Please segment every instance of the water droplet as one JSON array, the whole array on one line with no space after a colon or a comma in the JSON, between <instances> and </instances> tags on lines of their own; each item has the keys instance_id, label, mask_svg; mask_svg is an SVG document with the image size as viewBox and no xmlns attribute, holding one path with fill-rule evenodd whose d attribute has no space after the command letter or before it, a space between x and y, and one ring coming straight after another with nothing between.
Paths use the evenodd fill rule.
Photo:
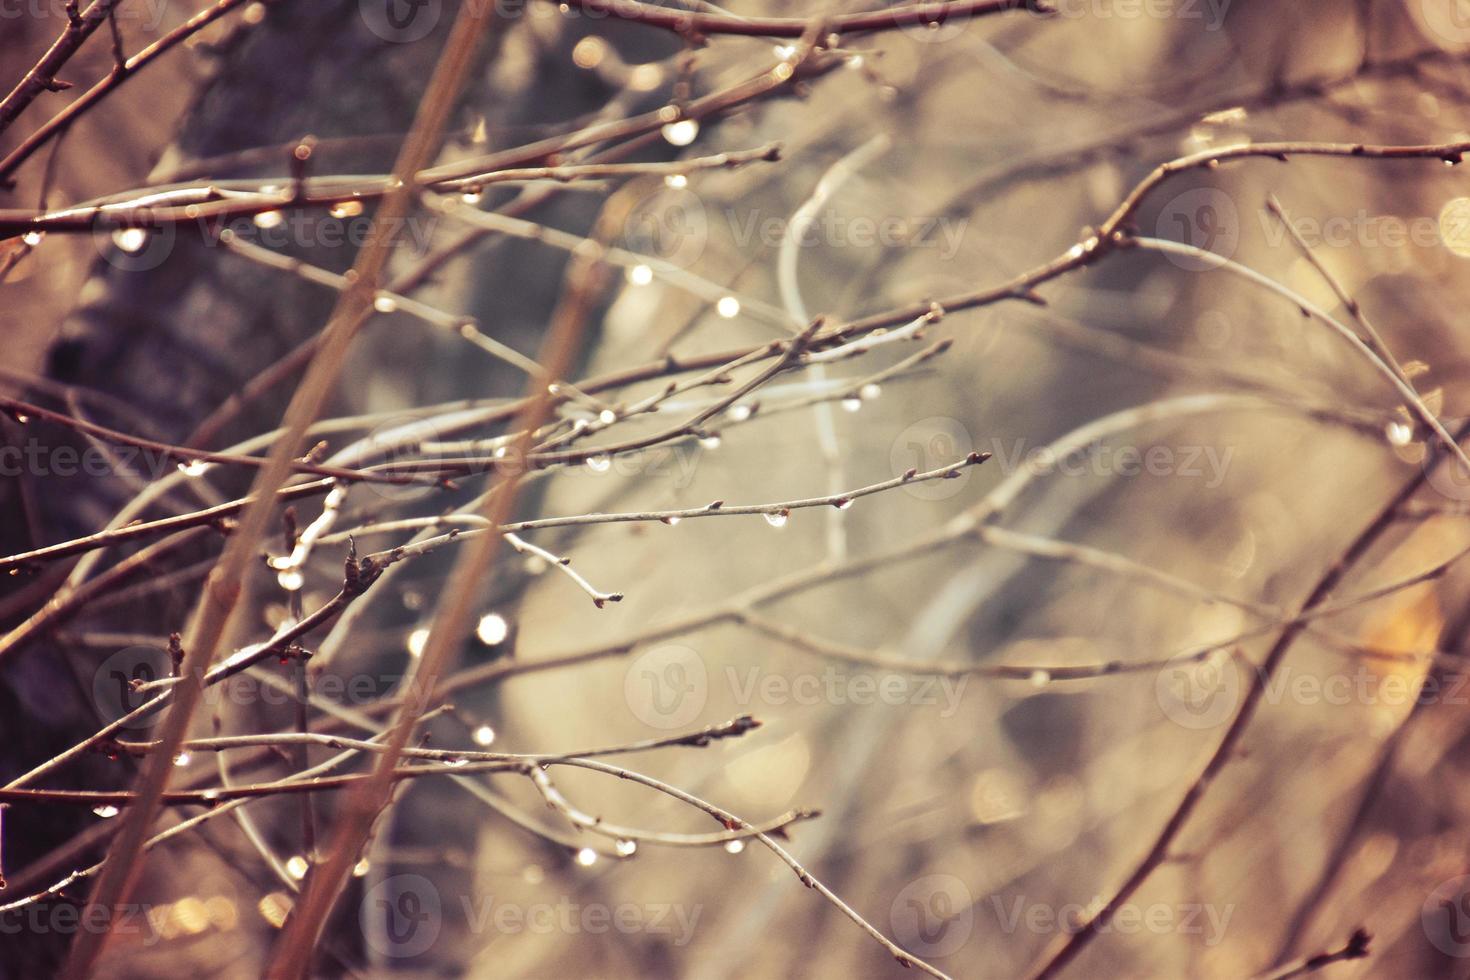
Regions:
<instances>
[{"instance_id":1,"label":"water droplet","mask_svg":"<svg viewBox=\"0 0 1470 980\"><path fill-rule=\"evenodd\" d=\"M365 857L359 860L354 866L352 870L353 877L361 878L367 875L371 867L369 859Z\"/></svg>"},{"instance_id":2,"label":"water droplet","mask_svg":"<svg viewBox=\"0 0 1470 980\"><path fill-rule=\"evenodd\" d=\"M787 511L781 511L777 512L763 514L768 525L777 528L783 527L787 524L789 515Z\"/></svg>"},{"instance_id":3,"label":"water droplet","mask_svg":"<svg viewBox=\"0 0 1470 980\"><path fill-rule=\"evenodd\" d=\"M700 438L699 441L700 446L706 450L715 450L719 448L721 444L721 437L716 434L711 434Z\"/></svg>"},{"instance_id":4,"label":"water droplet","mask_svg":"<svg viewBox=\"0 0 1470 980\"><path fill-rule=\"evenodd\" d=\"M17 412L14 416L15 421L19 424L25 424L30 421L30 416L26 415L27 414Z\"/></svg>"},{"instance_id":5,"label":"water droplet","mask_svg":"<svg viewBox=\"0 0 1470 980\"><path fill-rule=\"evenodd\" d=\"M1034 687L1040 688L1046 686L1051 680L1051 674L1047 671L1042 669L1038 669L1032 671L1029 677L1029 683Z\"/></svg>"},{"instance_id":6,"label":"water droplet","mask_svg":"<svg viewBox=\"0 0 1470 980\"><path fill-rule=\"evenodd\" d=\"M662 523L671 526L677 525L680 522L681 518L675 515L670 515L661 518Z\"/></svg>"},{"instance_id":7,"label":"water droplet","mask_svg":"<svg viewBox=\"0 0 1470 980\"><path fill-rule=\"evenodd\" d=\"M407 636L407 651L414 657L420 657L425 649L430 632L428 628L422 627L414 630Z\"/></svg>"},{"instance_id":8,"label":"water droplet","mask_svg":"<svg viewBox=\"0 0 1470 980\"><path fill-rule=\"evenodd\" d=\"M753 410L749 404L736 404L729 409L727 414L730 419L736 422L743 422L749 419L753 415Z\"/></svg>"},{"instance_id":9,"label":"water droplet","mask_svg":"<svg viewBox=\"0 0 1470 980\"><path fill-rule=\"evenodd\" d=\"M633 855L636 851L638 846L636 841L623 839L618 839L615 844L615 850L621 856L627 857Z\"/></svg>"},{"instance_id":10,"label":"water droplet","mask_svg":"<svg viewBox=\"0 0 1470 980\"><path fill-rule=\"evenodd\" d=\"M202 475L208 471L210 464L202 460L193 460L186 463L179 463L178 470L186 476L197 477Z\"/></svg>"},{"instance_id":11,"label":"water droplet","mask_svg":"<svg viewBox=\"0 0 1470 980\"><path fill-rule=\"evenodd\" d=\"M1410 444L1413 436L1413 428L1408 424L1401 421L1393 421L1388 423L1385 430L1387 439L1391 445L1401 448Z\"/></svg>"},{"instance_id":12,"label":"water droplet","mask_svg":"<svg viewBox=\"0 0 1470 980\"><path fill-rule=\"evenodd\" d=\"M93 808L93 813L97 816L103 818L110 818L115 816L119 813L119 809L115 806L108 804L104 804Z\"/></svg>"},{"instance_id":13,"label":"water droplet","mask_svg":"<svg viewBox=\"0 0 1470 980\"><path fill-rule=\"evenodd\" d=\"M393 297L386 294L380 294L375 298L373 306L378 313L386 314L391 313L396 311L398 307L396 301Z\"/></svg>"},{"instance_id":14,"label":"water droplet","mask_svg":"<svg viewBox=\"0 0 1470 980\"><path fill-rule=\"evenodd\" d=\"M666 141L672 145L678 147L688 146L697 138L699 131L699 122L692 119L683 119L676 122L672 122L662 127L662 134Z\"/></svg>"},{"instance_id":15,"label":"water droplet","mask_svg":"<svg viewBox=\"0 0 1470 980\"><path fill-rule=\"evenodd\" d=\"M741 309L741 305L738 299L732 296L724 296L717 301L716 308L719 315L724 318L732 318L738 315Z\"/></svg>"},{"instance_id":16,"label":"water droplet","mask_svg":"<svg viewBox=\"0 0 1470 980\"><path fill-rule=\"evenodd\" d=\"M617 420L617 413L610 409L605 409L600 412L598 417L600 422L604 425L609 425L614 424Z\"/></svg>"},{"instance_id":17,"label":"water droplet","mask_svg":"<svg viewBox=\"0 0 1470 980\"><path fill-rule=\"evenodd\" d=\"M849 498L838 501L835 505L837 509L843 511L849 510L853 505L854 501Z\"/></svg>"},{"instance_id":18,"label":"water droplet","mask_svg":"<svg viewBox=\"0 0 1470 980\"><path fill-rule=\"evenodd\" d=\"M487 724L482 724L475 729L472 737L476 744L482 747L486 747L492 744L495 740L496 734L493 728Z\"/></svg>"},{"instance_id":19,"label":"water droplet","mask_svg":"<svg viewBox=\"0 0 1470 980\"><path fill-rule=\"evenodd\" d=\"M577 853L575 860L580 865L584 867L592 866L597 860L600 855L593 849L588 847L580 849Z\"/></svg>"},{"instance_id":20,"label":"water droplet","mask_svg":"<svg viewBox=\"0 0 1470 980\"><path fill-rule=\"evenodd\" d=\"M879 384L870 382L862 386L859 391L859 396L864 400L870 400L877 399L883 393Z\"/></svg>"},{"instance_id":21,"label":"water droplet","mask_svg":"<svg viewBox=\"0 0 1470 980\"><path fill-rule=\"evenodd\" d=\"M357 201L344 201L337 204L332 207L329 212L332 217L340 219L352 217L359 215L363 212L363 206L361 202Z\"/></svg>"},{"instance_id":22,"label":"water droplet","mask_svg":"<svg viewBox=\"0 0 1470 980\"><path fill-rule=\"evenodd\" d=\"M33 247L39 245L45 235L41 232L37 231L31 231L24 234L22 238L25 245Z\"/></svg>"},{"instance_id":23,"label":"water droplet","mask_svg":"<svg viewBox=\"0 0 1470 980\"><path fill-rule=\"evenodd\" d=\"M286 591L293 592L301 590L304 585L304 577L300 570L293 568L280 570L277 577L279 586Z\"/></svg>"},{"instance_id":24,"label":"water droplet","mask_svg":"<svg viewBox=\"0 0 1470 980\"><path fill-rule=\"evenodd\" d=\"M268 210L256 214L253 219L254 224L258 227L264 229L269 229L277 227L283 223L284 219L282 213L278 210Z\"/></svg>"},{"instance_id":25,"label":"water droplet","mask_svg":"<svg viewBox=\"0 0 1470 980\"><path fill-rule=\"evenodd\" d=\"M841 399L841 404L844 410L853 413L858 412L862 407L862 400L854 396Z\"/></svg>"},{"instance_id":26,"label":"water droplet","mask_svg":"<svg viewBox=\"0 0 1470 980\"><path fill-rule=\"evenodd\" d=\"M477 204L483 196L479 190L470 190L463 193L461 199L465 204L472 205Z\"/></svg>"},{"instance_id":27,"label":"water droplet","mask_svg":"<svg viewBox=\"0 0 1470 980\"><path fill-rule=\"evenodd\" d=\"M688 181L687 176L680 174L666 176L664 180L665 185L674 189L682 189L688 186Z\"/></svg>"},{"instance_id":28,"label":"water droplet","mask_svg":"<svg viewBox=\"0 0 1470 980\"><path fill-rule=\"evenodd\" d=\"M723 847L729 854L740 854L745 848L745 843L743 839L729 840Z\"/></svg>"},{"instance_id":29,"label":"water droplet","mask_svg":"<svg viewBox=\"0 0 1470 980\"><path fill-rule=\"evenodd\" d=\"M652 282L654 277L652 268L645 264L640 264L630 267L625 274L629 282L634 285L646 285Z\"/></svg>"},{"instance_id":30,"label":"water droplet","mask_svg":"<svg viewBox=\"0 0 1470 980\"><path fill-rule=\"evenodd\" d=\"M189 753L185 751L179 753L174 757L173 764L177 767L183 767L189 764L191 757Z\"/></svg>"},{"instance_id":31,"label":"water droplet","mask_svg":"<svg viewBox=\"0 0 1470 980\"><path fill-rule=\"evenodd\" d=\"M482 617L479 621L476 628L476 636L483 643L490 646L495 646L502 642L509 636L509 625L505 618L498 613L492 612Z\"/></svg>"},{"instance_id":32,"label":"water droplet","mask_svg":"<svg viewBox=\"0 0 1470 980\"><path fill-rule=\"evenodd\" d=\"M293 855L286 863L285 867L290 876L298 881L304 879L310 867L306 859L300 855Z\"/></svg>"},{"instance_id":33,"label":"water droplet","mask_svg":"<svg viewBox=\"0 0 1470 980\"><path fill-rule=\"evenodd\" d=\"M464 758L454 758L446 761L444 766L451 768L458 768L466 766L468 764L468 760Z\"/></svg>"},{"instance_id":34,"label":"water droplet","mask_svg":"<svg viewBox=\"0 0 1470 980\"><path fill-rule=\"evenodd\" d=\"M603 454L587 457L585 462L587 467L592 471L598 473L603 473L609 471L611 464L610 456Z\"/></svg>"},{"instance_id":35,"label":"water droplet","mask_svg":"<svg viewBox=\"0 0 1470 980\"><path fill-rule=\"evenodd\" d=\"M144 228L124 228L113 231L113 241L120 250L129 254L134 254L142 250L148 242L149 234Z\"/></svg>"}]
</instances>

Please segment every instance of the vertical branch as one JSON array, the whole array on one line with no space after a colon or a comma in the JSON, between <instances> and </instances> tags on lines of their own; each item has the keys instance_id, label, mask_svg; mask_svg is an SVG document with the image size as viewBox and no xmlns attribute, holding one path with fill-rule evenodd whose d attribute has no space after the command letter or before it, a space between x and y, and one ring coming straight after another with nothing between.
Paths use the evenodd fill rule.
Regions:
<instances>
[{"instance_id":1,"label":"vertical branch","mask_svg":"<svg viewBox=\"0 0 1470 980\"><path fill-rule=\"evenodd\" d=\"M404 682L404 697L370 777L352 791L344 804L340 827L328 849L324 863L309 876L305 892L278 943L268 974L290 980L309 975L312 953L329 914L378 817L392 793L395 768L421 715L428 707L451 656L468 635L482 583L489 577L503 536L484 533L473 538L459 556L449 576L450 586L439 602L416 668ZM592 243L575 252L567 273L568 289L554 314L539 360L541 367L530 383L525 406L511 428L520 434L498 470L495 484L486 496L482 514L490 526L500 526L510 519L536 432L549 420L553 404L552 380L568 374L582 339L590 306L606 276L600 246Z\"/></svg>"},{"instance_id":2,"label":"vertical branch","mask_svg":"<svg viewBox=\"0 0 1470 980\"><path fill-rule=\"evenodd\" d=\"M282 423L283 433L254 481L251 497L209 578L187 633L181 681L173 690L174 701L161 726L158 750L148 757L136 786L136 803L126 811L89 904L112 922L111 909L127 900L138 860L171 773L173 759L185 737L203 690L204 674L215 655L234 611L246 574L271 517L273 498L292 473L292 462L306 432L335 386L354 336L371 311L375 293L394 241L388 230L398 225L416 200L411 177L426 166L437 149L445 123L470 66L484 13L480 4L467 4L460 10L414 123L393 169L393 188L384 198L372 225L374 232L354 263L357 279L341 295L306 374L292 398ZM79 930L64 968L64 975L80 979L91 975L111 930Z\"/></svg>"}]
</instances>

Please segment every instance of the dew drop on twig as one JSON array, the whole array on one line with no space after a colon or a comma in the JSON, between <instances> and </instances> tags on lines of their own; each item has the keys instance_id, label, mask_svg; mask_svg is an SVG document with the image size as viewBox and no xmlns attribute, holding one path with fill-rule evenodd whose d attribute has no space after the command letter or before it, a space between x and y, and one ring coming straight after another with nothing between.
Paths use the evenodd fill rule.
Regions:
<instances>
[{"instance_id":1,"label":"dew drop on twig","mask_svg":"<svg viewBox=\"0 0 1470 980\"><path fill-rule=\"evenodd\" d=\"M788 523L789 514L785 511L779 511L777 512L767 513L763 515L767 523L773 527L778 528L784 527Z\"/></svg>"},{"instance_id":2,"label":"dew drop on twig","mask_svg":"<svg viewBox=\"0 0 1470 980\"><path fill-rule=\"evenodd\" d=\"M610 468L611 462L610 457L604 454L599 454L587 458L585 462L588 469L594 472L599 473L607 472Z\"/></svg>"}]
</instances>

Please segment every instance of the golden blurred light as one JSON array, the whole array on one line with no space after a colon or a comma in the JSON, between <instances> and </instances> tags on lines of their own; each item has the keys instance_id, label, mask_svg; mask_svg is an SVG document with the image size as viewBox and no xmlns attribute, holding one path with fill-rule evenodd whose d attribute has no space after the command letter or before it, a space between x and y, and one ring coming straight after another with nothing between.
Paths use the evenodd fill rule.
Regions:
<instances>
[{"instance_id":1,"label":"golden blurred light","mask_svg":"<svg viewBox=\"0 0 1470 980\"><path fill-rule=\"evenodd\" d=\"M1470 258L1470 197L1456 197L1445 203L1439 212L1438 221L1440 238L1446 249L1458 257Z\"/></svg>"},{"instance_id":2,"label":"golden blurred light","mask_svg":"<svg viewBox=\"0 0 1470 980\"><path fill-rule=\"evenodd\" d=\"M303 856L299 855L294 855L286 862L286 870L291 876L297 880L303 880L309 870L309 864Z\"/></svg>"},{"instance_id":3,"label":"golden blurred light","mask_svg":"<svg viewBox=\"0 0 1470 980\"><path fill-rule=\"evenodd\" d=\"M269 924L276 928L280 928L284 923L294 903L291 897L283 892L272 892L262 897L257 904L258 911Z\"/></svg>"},{"instance_id":4,"label":"golden blurred light","mask_svg":"<svg viewBox=\"0 0 1470 980\"><path fill-rule=\"evenodd\" d=\"M697 138L699 131L699 123L692 119L683 119L663 126L662 134L667 142L673 146L680 147L688 146Z\"/></svg>"},{"instance_id":5,"label":"golden blurred light","mask_svg":"<svg viewBox=\"0 0 1470 980\"><path fill-rule=\"evenodd\" d=\"M579 67L585 69L594 69L605 59L608 47L605 41L599 37L589 36L581 39L575 46L572 53L573 62Z\"/></svg>"},{"instance_id":6,"label":"golden blurred light","mask_svg":"<svg viewBox=\"0 0 1470 980\"><path fill-rule=\"evenodd\" d=\"M482 617L477 624L476 631L477 638L483 643L490 646L495 646L502 642L509 636L509 623L498 613L492 612Z\"/></svg>"},{"instance_id":7,"label":"golden blurred light","mask_svg":"<svg viewBox=\"0 0 1470 980\"><path fill-rule=\"evenodd\" d=\"M205 910L212 925L218 930L225 931L233 929L238 923L238 913L234 902L222 895L215 895L204 902Z\"/></svg>"},{"instance_id":8,"label":"golden blurred light","mask_svg":"<svg viewBox=\"0 0 1470 980\"><path fill-rule=\"evenodd\" d=\"M123 228L114 232L113 241L119 249L126 253L133 254L142 250L148 242L148 232L140 228Z\"/></svg>"},{"instance_id":9,"label":"golden blurred light","mask_svg":"<svg viewBox=\"0 0 1470 980\"><path fill-rule=\"evenodd\" d=\"M188 935L195 935L204 931L209 927L210 919L205 902L194 896L187 896L172 905L171 916L181 932Z\"/></svg>"},{"instance_id":10,"label":"golden blurred light","mask_svg":"<svg viewBox=\"0 0 1470 980\"><path fill-rule=\"evenodd\" d=\"M981 824L994 824L1016 819L1024 815L1027 811L1026 788L1022 780L1009 770L994 768L983 771L976 776L971 788L970 805L973 816Z\"/></svg>"}]
</instances>

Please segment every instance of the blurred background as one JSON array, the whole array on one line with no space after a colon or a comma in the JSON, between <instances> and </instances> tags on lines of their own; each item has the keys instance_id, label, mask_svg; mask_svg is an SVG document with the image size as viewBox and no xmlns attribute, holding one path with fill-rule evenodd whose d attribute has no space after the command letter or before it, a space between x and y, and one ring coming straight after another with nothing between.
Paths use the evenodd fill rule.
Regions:
<instances>
[{"instance_id":1,"label":"blurred background","mask_svg":"<svg viewBox=\"0 0 1470 980\"><path fill-rule=\"evenodd\" d=\"M673 510L834 495L986 452L983 467L767 522L758 516L559 527L524 535L623 601L597 604L542 557L506 550L479 598L483 619L457 661L492 678L450 693L454 709L424 726L433 746L551 754L675 735L749 713L764 724L743 737L613 759L756 822L807 806L782 846L893 943L955 977L1029 975L1143 863L1187 793L1203 795L1159 864L1065 972L1072 976L1255 977L1372 933L1372 956L1324 966L1335 977L1470 976L1466 646L1470 481L1364 357L1302 304L1362 331L1365 318L1450 432L1465 421L1470 186L1445 160L1245 159L1181 173L1149 194L1131 231L1216 253L1274 281L1269 289L1198 257L1133 246L1038 289L1043 299L948 312L922 338L777 378L690 437L529 480L522 516ZM1271 4L1248 0L1065 0L1049 18L1022 11L846 37L824 72L712 119L666 126L627 158L653 164L782 143L780 162L596 183L499 185L419 207L394 250L388 278L439 318L385 303L364 327L331 408L330 449L427 419L415 456L504 430L452 428L451 412L520 395L525 373L465 339L458 322L531 357L565 288L568 248L592 233L617 250L575 376L768 343L819 315L839 323L1001 284L1082 243L1156 165L1200 151L1273 140L1423 145L1469 139L1470 10L1456 0ZM679 849L579 832L522 777L459 775L403 784L338 904L315 965L319 976L899 976L894 958L756 842ZM6 240L0 377L6 393L162 442L231 447L274 427L337 293L324 279L350 269L363 213L285 210L233 224L235 246L196 231ZM387 173L459 5L286 0L241 5L142 72L17 167L4 208L57 207L177 183L284 180L295 141L314 136L313 175ZM696 48L659 29L533 3L496 10L441 156L459 161L724 90L790 57L787 41L730 36ZM130 922L107 949L108 976L259 976L313 856L297 799L254 802L150 851ZM220 539L206 534L144 564L143 573L0 655L4 777L13 779L122 714L112 678L161 661L169 633L183 628ZM70 430L4 417L6 445L43 448L2 475L0 537L7 555L99 530L160 477L173 484L133 517L186 513L244 492L239 472L109 465L67 473L58 447L98 448ZM452 548L399 566L341 621L311 637L308 676L323 698L359 710L392 693L416 653L453 559ZM115 811L24 803L5 812L6 902L37 892L101 858ZM328 600L340 585L343 540L319 546L293 590L262 560L228 639L242 647ZM580 809L618 825L677 834L719 829L680 801L612 776L556 769L556 784ZM1219 777L1198 783L1286 622L1405 487L1412 495L1347 565L1324 613L1293 639ZM86 897L85 882L0 917L5 975L48 976L78 927L58 910ZM56 594L137 554L132 544L87 565L42 565L6 579L0 611L15 630ZM427 495L354 485L335 529L464 509L484 484ZM296 708L265 681L199 711L198 735L290 731ZM0 73L8 90L65 26L59 3L5 16ZM117 22L128 53L177 28L207 4L123 0ZM232 773L203 751L181 763L177 782L285 778L299 759L259 752ZM128 787L136 760L92 751L42 785L97 790ZM44 93L0 138L7 154L76 95ZM106 30L65 68L79 89L111 70ZM616 407L663 390L660 378L597 395ZM815 15L789 5L734 2L741 17ZM943 537L976 508L999 533ZM699 388L672 399L679 418L718 397ZM657 418L619 422L614 440L660 429ZM256 670L291 688L297 666L270 661ZM1065 671L1116 662L1134 667L1068 680ZM366 536L367 551L411 540L401 532ZM320 794L312 820L329 828L335 800ZM752 621L729 613L759 593Z\"/></svg>"}]
</instances>

